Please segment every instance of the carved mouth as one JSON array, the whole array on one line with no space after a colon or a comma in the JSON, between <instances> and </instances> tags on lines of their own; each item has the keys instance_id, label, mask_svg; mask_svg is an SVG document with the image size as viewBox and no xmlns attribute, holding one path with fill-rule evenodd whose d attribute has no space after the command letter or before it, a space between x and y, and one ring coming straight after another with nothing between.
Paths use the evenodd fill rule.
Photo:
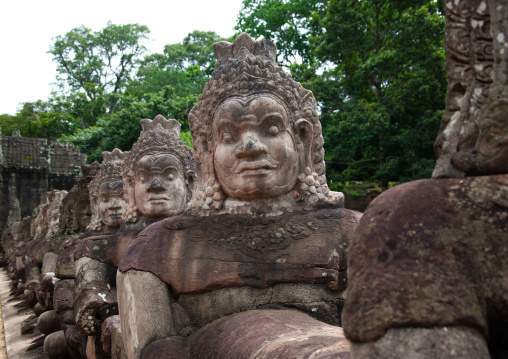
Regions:
<instances>
[{"instance_id":1,"label":"carved mouth","mask_svg":"<svg viewBox=\"0 0 508 359\"><path fill-rule=\"evenodd\" d=\"M155 203L156 204L160 203L164 203L170 200L169 196L164 195L162 196L152 196L148 198L147 202Z\"/></svg>"},{"instance_id":2,"label":"carved mouth","mask_svg":"<svg viewBox=\"0 0 508 359\"><path fill-rule=\"evenodd\" d=\"M276 165L267 160L259 160L261 161L244 162L240 163L236 171L237 174L248 175L260 175L267 174L277 168Z\"/></svg>"}]
</instances>

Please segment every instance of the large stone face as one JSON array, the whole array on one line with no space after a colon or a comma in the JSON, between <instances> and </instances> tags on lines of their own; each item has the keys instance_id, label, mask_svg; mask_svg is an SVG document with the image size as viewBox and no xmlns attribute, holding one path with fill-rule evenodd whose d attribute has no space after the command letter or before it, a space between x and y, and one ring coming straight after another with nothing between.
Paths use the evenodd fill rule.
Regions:
<instances>
[{"instance_id":1,"label":"large stone face","mask_svg":"<svg viewBox=\"0 0 508 359\"><path fill-rule=\"evenodd\" d=\"M161 219L179 214L183 212L187 203L192 197L195 178L195 167L191 149L179 138L180 123L173 119L167 120L159 114L154 120L145 119L141 121L143 129L138 140L126 158L123 174L127 201L123 217L124 221L128 223L134 223L143 217L148 217Z\"/></svg>"},{"instance_id":2,"label":"large stone face","mask_svg":"<svg viewBox=\"0 0 508 359\"><path fill-rule=\"evenodd\" d=\"M128 154L115 148L112 153L106 151L102 153L103 161L99 171L89 185L89 198L92 216L90 224L86 229L96 231L101 230L103 226L115 228L119 227L122 223L122 216L125 205L124 197L123 178L123 168L125 160Z\"/></svg>"},{"instance_id":3,"label":"large stone face","mask_svg":"<svg viewBox=\"0 0 508 359\"><path fill-rule=\"evenodd\" d=\"M315 100L312 92L304 88L276 64L276 44L264 39L256 41L244 33L238 36L234 43L223 41L214 45L217 61L210 81L206 84L198 102L189 114L189 123L193 137L194 155L198 171L198 185L190 206L192 212L199 215L232 214L275 215L304 209L308 210L325 206L332 207L343 206L343 194L329 190L326 181L322 132Z\"/></svg>"}]
</instances>

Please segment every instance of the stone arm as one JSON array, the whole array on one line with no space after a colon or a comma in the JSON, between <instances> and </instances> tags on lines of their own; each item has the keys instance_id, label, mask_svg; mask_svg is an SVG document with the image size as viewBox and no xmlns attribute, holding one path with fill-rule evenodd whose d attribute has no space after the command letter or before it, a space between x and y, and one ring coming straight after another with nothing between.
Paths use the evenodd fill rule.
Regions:
<instances>
[{"instance_id":1,"label":"stone arm","mask_svg":"<svg viewBox=\"0 0 508 359\"><path fill-rule=\"evenodd\" d=\"M107 317L118 314L118 309L115 278L116 268L112 266L88 257L84 257L77 260L75 264L76 275L75 284L74 314L77 327L83 333L90 336L100 336L101 324Z\"/></svg>"},{"instance_id":2,"label":"stone arm","mask_svg":"<svg viewBox=\"0 0 508 359\"><path fill-rule=\"evenodd\" d=\"M121 322L122 335L126 353L129 359L140 359L144 348L154 341L175 335L176 331L174 327L173 320L174 313L171 307L173 299L167 285L152 273L142 271L130 270L124 273L118 271L117 276L118 299Z\"/></svg>"}]
</instances>

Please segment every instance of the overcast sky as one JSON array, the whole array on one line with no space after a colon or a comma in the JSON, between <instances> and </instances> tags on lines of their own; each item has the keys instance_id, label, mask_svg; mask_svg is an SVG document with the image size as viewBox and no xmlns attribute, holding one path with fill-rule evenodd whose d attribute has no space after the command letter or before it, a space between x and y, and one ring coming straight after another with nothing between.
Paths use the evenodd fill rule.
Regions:
<instances>
[{"instance_id":1,"label":"overcast sky","mask_svg":"<svg viewBox=\"0 0 508 359\"><path fill-rule=\"evenodd\" d=\"M163 1L147 0L89 0L85 1L61 0L0 0L0 114L7 113L15 115L20 102L32 102L40 99L45 100L50 96L51 84L56 78L56 66L52 61L52 56L47 53L54 37L65 34L72 29L84 25L95 32L107 26L108 20L117 25L131 23L146 25L150 30L150 42L147 46L151 52L162 52L164 45L181 42L186 35L193 30L214 31L225 38L233 35L237 16L241 8L242 0L167 0Z\"/></svg>"}]
</instances>

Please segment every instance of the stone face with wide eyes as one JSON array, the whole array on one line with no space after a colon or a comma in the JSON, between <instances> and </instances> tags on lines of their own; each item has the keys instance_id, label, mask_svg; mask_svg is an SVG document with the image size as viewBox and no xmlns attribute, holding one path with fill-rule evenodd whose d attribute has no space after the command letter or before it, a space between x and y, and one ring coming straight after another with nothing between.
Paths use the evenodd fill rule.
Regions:
<instances>
[{"instance_id":1,"label":"stone face with wide eyes","mask_svg":"<svg viewBox=\"0 0 508 359\"><path fill-rule=\"evenodd\" d=\"M232 198L250 199L275 197L289 192L295 187L299 170L299 159L286 109L275 99L267 95L263 95L250 99L232 98L227 100L219 106L215 115L213 129L215 142L214 165L216 174L225 193Z\"/></svg>"},{"instance_id":2,"label":"stone face with wide eyes","mask_svg":"<svg viewBox=\"0 0 508 359\"><path fill-rule=\"evenodd\" d=\"M136 205L141 213L147 217L167 217L176 215L182 213L186 203L187 191L184 174L180 163L173 155L165 155L143 156L136 166L135 183L134 188Z\"/></svg>"},{"instance_id":3,"label":"stone face with wide eyes","mask_svg":"<svg viewBox=\"0 0 508 359\"><path fill-rule=\"evenodd\" d=\"M123 185L123 181L116 181L112 182L106 182L101 185L99 189L99 200L98 209L101 220L107 227L117 227L121 225L123 208L124 208Z\"/></svg>"}]
</instances>

